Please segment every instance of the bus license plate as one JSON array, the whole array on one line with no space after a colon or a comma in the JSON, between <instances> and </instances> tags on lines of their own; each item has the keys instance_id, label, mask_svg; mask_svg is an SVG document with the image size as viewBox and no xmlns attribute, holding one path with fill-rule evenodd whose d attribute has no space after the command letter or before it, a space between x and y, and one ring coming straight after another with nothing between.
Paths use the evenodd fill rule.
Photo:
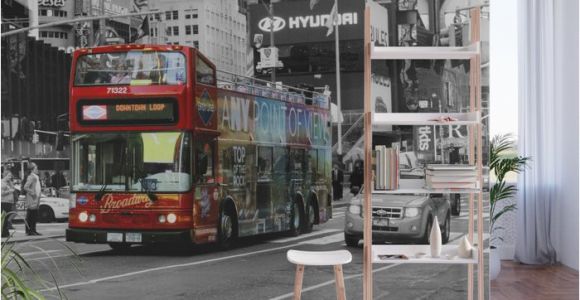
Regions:
<instances>
[{"instance_id":1,"label":"bus license plate","mask_svg":"<svg viewBox=\"0 0 580 300\"><path fill-rule=\"evenodd\" d=\"M121 233L107 233L107 242L123 242L123 234Z\"/></svg>"},{"instance_id":2,"label":"bus license plate","mask_svg":"<svg viewBox=\"0 0 580 300\"><path fill-rule=\"evenodd\" d=\"M125 237L125 241L128 242L137 243L141 243L142 241L142 237L141 233L126 233Z\"/></svg>"}]
</instances>

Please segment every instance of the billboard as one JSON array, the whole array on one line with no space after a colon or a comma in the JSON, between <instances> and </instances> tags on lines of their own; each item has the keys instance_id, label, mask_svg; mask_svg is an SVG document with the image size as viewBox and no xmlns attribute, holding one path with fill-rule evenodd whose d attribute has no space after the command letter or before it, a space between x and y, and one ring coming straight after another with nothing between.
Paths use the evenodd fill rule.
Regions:
<instances>
[{"instance_id":1,"label":"billboard","mask_svg":"<svg viewBox=\"0 0 580 300\"><path fill-rule=\"evenodd\" d=\"M263 35L262 42L264 46L270 45L270 31L273 30L275 37L275 44L283 45L301 43L334 41L334 33L327 36L328 28L326 27L334 1L321 1L310 10L310 1L292 1L288 2L274 3L274 19L270 18L268 10L261 4L254 4L249 6L251 25L250 23L252 36L259 35ZM364 1L360 0L356 1L340 1L338 7L338 23L340 40L362 40L363 35L364 15Z\"/></svg>"}]
</instances>

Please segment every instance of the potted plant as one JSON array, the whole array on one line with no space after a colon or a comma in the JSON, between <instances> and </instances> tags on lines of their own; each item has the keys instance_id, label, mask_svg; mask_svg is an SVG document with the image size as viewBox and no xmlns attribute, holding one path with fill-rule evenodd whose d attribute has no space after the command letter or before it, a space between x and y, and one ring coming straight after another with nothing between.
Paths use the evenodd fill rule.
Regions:
<instances>
[{"instance_id":1,"label":"potted plant","mask_svg":"<svg viewBox=\"0 0 580 300\"><path fill-rule=\"evenodd\" d=\"M490 233L491 237L490 242L490 270L489 275L491 280L495 279L498 275L501 269L501 265L500 256L497 249L504 240L500 233L504 228L496 225L498 220L507 213L516 210L516 203L512 203L503 205L503 202L513 198L517 191L517 186L506 182L506 175L511 172L518 173L522 172L527 165L530 158L517 155L515 142L511 134L497 135L491 140L490 146L489 167L495 178L490 190Z\"/></svg>"}]
</instances>

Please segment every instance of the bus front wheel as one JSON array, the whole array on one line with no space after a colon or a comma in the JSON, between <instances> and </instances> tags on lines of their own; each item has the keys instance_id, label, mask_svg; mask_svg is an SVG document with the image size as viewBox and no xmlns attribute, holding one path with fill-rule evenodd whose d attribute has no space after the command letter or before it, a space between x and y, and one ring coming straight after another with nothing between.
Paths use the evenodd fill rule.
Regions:
<instances>
[{"instance_id":1,"label":"bus front wheel","mask_svg":"<svg viewBox=\"0 0 580 300\"><path fill-rule=\"evenodd\" d=\"M218 244L219 248L224 250L231 247L235 238L235 215L232 211L226 207L221 210L220 219L218 233L219 237Z\"/></svg>"},{"instance_id":2,"label":"bus front wheel","mask_svg":"<svg viewBox=\"0 0 580 300\"><path fill-rule=\"evenodd\" d=\"M303 233L308 233L312 232L314 224L316 220L316 215L315 217L316 210L313 201L315 200L311 200L308 205L307 216L305 219L305 221Z\"/></svg>"}]
</instances>

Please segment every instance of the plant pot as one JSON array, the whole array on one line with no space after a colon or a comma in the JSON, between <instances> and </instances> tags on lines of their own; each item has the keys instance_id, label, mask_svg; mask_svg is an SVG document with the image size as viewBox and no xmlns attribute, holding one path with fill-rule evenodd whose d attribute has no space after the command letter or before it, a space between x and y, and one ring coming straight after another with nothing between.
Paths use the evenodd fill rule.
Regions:
<instances>
[{"instance_id":1,"label":"plant pot","mask_svg":"<svg viewBox=\"0 0 580 300\"><path fill-rule=\"evenodd\" d=\"M501 258L500 251L495 246L491 246L490 248L489 259L489 279L491 280L495 280L498 276L501 270Z\"/></svg>"}]
</instances>

